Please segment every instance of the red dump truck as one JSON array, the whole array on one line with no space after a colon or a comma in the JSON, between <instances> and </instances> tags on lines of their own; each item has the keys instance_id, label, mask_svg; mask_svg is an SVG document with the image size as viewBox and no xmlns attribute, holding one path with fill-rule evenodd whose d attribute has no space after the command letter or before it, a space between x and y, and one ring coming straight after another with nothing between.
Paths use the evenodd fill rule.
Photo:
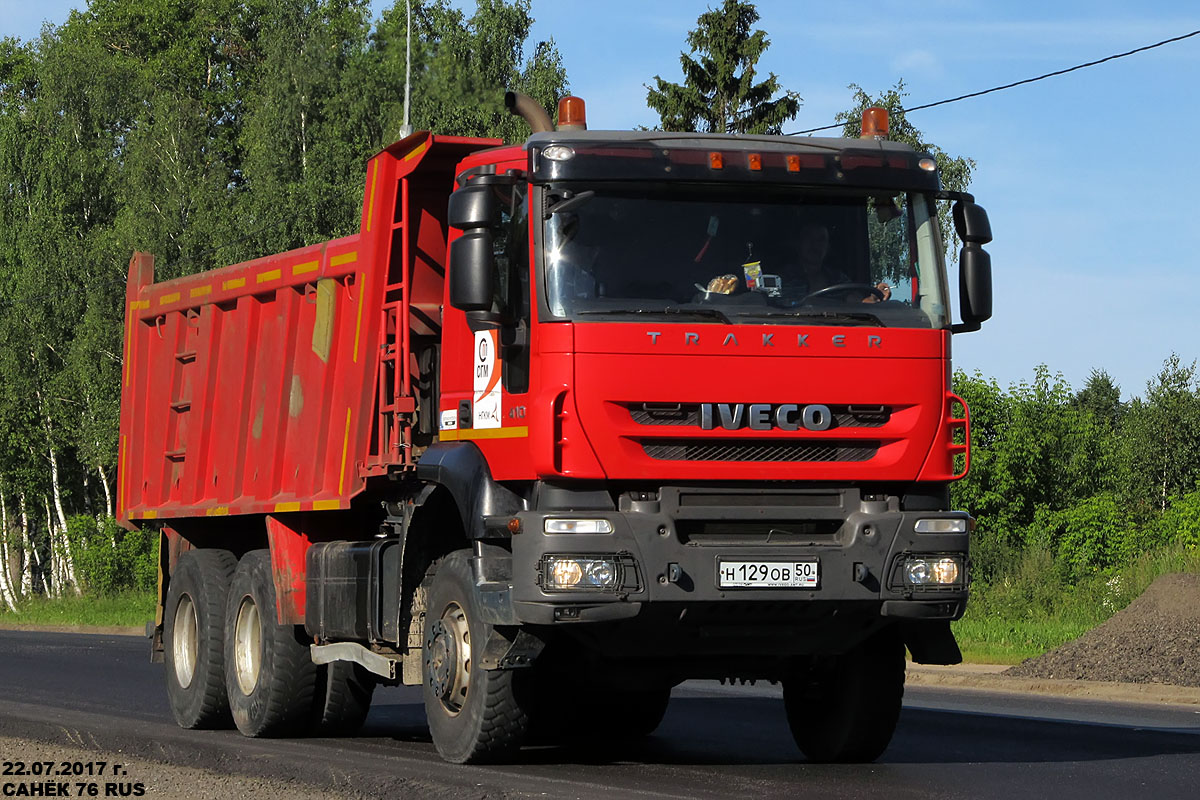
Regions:
<instances>
[{"instance_id":1,"label":"red dump truck","mask_svg":"<svg viewBox=\"0 0 1200 800\"><path fill-rule=\"evenodd\" d=\"M991 315L990 224L971 196L943 191L931 156L886 139L886 116L869 109L861 140L586 130L579 99L564 99L557 128L528 98L510 93L506 101L535 131L523 144L415 133L368 160L359 234L157 284L152 255L134 254L128 280L120 441L119 516L125 525L159 524L161 577L152 651L165 665L171 710L184 728L235 725L249 737L353 731L364 719L377 683L421 685L434 745L452 763L511 758L528 736L646 736L664 716L672 687L687 679L778 680L796 744L813 761L871 761L889 744L901 705L907 649L918 663L956 663L961 658L950 627L967 603L969 515L949 509L948 484L967 472L967 410L950 389L951 334L976 329ZM960 240L960 323L952 323L937 201L951 200Z\"/></svg>"}]
</instances>

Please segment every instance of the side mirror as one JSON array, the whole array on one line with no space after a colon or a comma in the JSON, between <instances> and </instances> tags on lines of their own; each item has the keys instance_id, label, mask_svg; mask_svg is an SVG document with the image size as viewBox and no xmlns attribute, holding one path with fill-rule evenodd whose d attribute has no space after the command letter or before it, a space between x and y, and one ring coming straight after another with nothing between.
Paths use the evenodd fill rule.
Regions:
<instances>
[{"instance_id":1,"label":"side mirror","mask_svg":"<svg viewBox=\"0 0 1200 800\"><path fill-rule=\"evenodd\" d=\"M986 244L992 241L992 236L989 219L984 208L970 201L962 200L954 205L952 212L955 228L959 238L965 243L981 245Z\"/></svg>"},{"instance_id":2,"label":"side mirror","mask_svg":"<svg viewBox=\"0 0 1200 800\"><path fill-rule=\"evenodd\" d=\"M453 307L466 312L491 311L495 292L494 281L494 254L492 231L486 227L477 227L469 230L450 244L450 263L449 286L450 302Z\"/></svg>"},{"instance_id":3,"label":"side mirror","mask_svg":"<svg viewBox=\"0 0 1200 800\"><path fill-rule=\"evenodd\" d=\"M500 211L496 197L491 186L487 184L473 184L461 188L453 192L449 199L447 221L453 227L465 230L482 227L491 227L498 224Z\"/></svg>"},{"instance_id":4,"label":"side mirror","mask_svg":"<svg viewBox=\"0 0 1200 800\"><path fill-rule=\"evenodd\" d=\"M963 324L952 326L952 332L965 332L978 330L983 322L992 316L992 287L990 255L977 243L967 242L962 248L959 260L960 274L959 278L960 300L960 307Z\"/></svg>"}]
</instances>

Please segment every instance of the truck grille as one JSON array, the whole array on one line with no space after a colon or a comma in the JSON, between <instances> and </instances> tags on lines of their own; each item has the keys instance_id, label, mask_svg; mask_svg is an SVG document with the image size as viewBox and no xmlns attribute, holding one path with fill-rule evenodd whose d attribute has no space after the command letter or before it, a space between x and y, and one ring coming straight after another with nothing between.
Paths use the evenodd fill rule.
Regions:
<instances>
[{"instance_id":1,"label":"truck grille","mask_svg":"<svg viewBox=\"0 0 1200 800\"><path fill-rule=\"evenodd\" d=\"M785 440L763 441L737 441L702 439L664 439L643 442L642 447L647 455L658 460L730 462L856 462L867 461L876 455L880 443L871 441L847 442L814 442Z\"/></svg>"},{"instance_id":2,"label":"truck grille","mask_svg":"<svg viewBox=\"0 0 1200 800\"><path fill-rule=\"evenodd\" d=\"M641 425L666 426L699 426L700 420L699 403L633 403L626 406L634 422ZM834 419L832 428L874 428L881 427L889 421L892 409L886 406L852 405L831 405L829 407Z\"/></svg>"},{"instance_id":3,"label":"truck grille","mask_svg":"<svg viewBox=\"0 0 1200 800\"><path fill-rule=\"evenodd\" d=\"M842 524L842 519L781 520L777 521L719 520L678 519L675 524L680 543L705 546L782 545L836 545Z\"/></svg>"}]
</instances>

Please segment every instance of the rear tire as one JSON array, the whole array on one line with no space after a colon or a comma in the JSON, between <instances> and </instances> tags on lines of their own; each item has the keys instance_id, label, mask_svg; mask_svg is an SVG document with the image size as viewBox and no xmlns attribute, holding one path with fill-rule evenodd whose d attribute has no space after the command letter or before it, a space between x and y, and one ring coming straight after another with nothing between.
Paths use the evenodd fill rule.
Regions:
<instances>
[{"instance_id":1,"label":"rear tire","mask_svg":"<svg viewBox=\"0 0 1200 800\"><path fill-rule=\"evenodd\" d=\"M226 684L232 716L239 731L249 737L279 737L307 733L314 716L314 696L316 688L317 668L311 659L309 645L300 639L297 626L277 624L276 596L269 550L259 550L245 554L233 576L226 604L225 661Z\"/></svg>"},{"instance_id":2,"label":"rear tire","mask_svg":"<svg viewBox=\"0 0 1200 800\"><path fill-rule=\"evenodd\" d=\"M226 598L237 561L228 550L188 550L180 558L171 576L164 612L164 645L168 700L177 723L187 729L226 728L231 722L224 672L224 626Z\"/></svg>"},{"instance_id":3,"label":"rear tire","mask_svg":"<svg viewBox=\"0 0 1200 800\"><path fill-rule=\"evenodd\" d=\"M328 664L317 673L317 694L323 701L313 724L313 732L320 736L348 736L358 731L368 715L376 683L374 677L359 665L345 661L337 661Z\"/></svg>"},{"instance_id":4,"label":"rear tire","mask_svg":"<svg viewBox=\"0 0 1200 800\"><path fill-rule=\"evenodd\" d=\"M529 723L528 702L516 689L516 670L484 670L478 657L488 641L493 626L482 622L469 564L470 550L459 550L430 566L423 583L428 597L423 628L423 693L428 723L434 744L443 758L452 763L476 763L500 761L514 754L523 743Z\"/></svg>"},{"instance_id":5,"label":"rear tire","mask_svg":"<svg viewBox=\"0 0 1200 800\"><path fill-rule=\"evenodd\" d=\"M894 732L900 713L905 679L905 651L903 643L895 630L884 630L844 655L808 669L798 669L783 682L784 703L790 727L797 745L811 762L861 763L874 761L886 750Z\"/></svg>"}]
</instances>

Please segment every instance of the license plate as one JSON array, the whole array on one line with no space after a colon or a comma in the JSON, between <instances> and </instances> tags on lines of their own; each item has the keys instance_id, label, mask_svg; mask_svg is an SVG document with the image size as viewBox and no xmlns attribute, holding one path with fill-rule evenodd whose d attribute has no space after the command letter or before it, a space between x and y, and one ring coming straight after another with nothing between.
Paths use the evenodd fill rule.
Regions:
<instances>
[{"instance_id":1,"label":"license plate","mask_svg":"<svg viewBox=\"0 0 1200 800\"><path fill-rule=\"evenodd\" d=\"M775 561L722 560L717 563L718 588L817 588L819 583L819 559Z\"/></svg>"}]
</instances>

